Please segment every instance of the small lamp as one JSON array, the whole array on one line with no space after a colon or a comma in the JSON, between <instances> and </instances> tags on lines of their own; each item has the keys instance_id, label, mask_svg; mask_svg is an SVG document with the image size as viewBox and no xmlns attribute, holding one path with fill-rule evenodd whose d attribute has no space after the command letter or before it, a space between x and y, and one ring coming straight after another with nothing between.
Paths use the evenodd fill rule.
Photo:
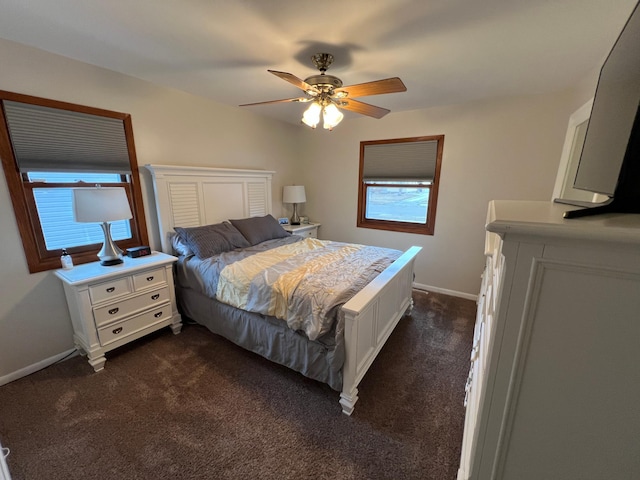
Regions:
<instances>
[{"instance_id":1,"label":"small lamp","mask_svg":"<svg viewBox=\"0 0 640 480\"><path fill-rule=\"evenodd\" d=\"M300 225L300 219L297 212L297 203L306 203L305 186L283 186L283 203L289 203L293 204L293 214L289 222L293 225Z\"/></svg>"},{"instance_id":2,"label":"small lamp","mask_svg":"<svg viewBox=\"0 0 640 480\"><path fill-rule=\"evenodd\" d=\"M74 218L76 222L85 223L101 223L105 238L102 248L98 253L101 265L110 266L123 263L122 256L122 250L113 242L110 231L110 222L133 218L126 193L123 187L92 187L90 188L73 188L74 202Z\"/></svg>"}]
</instances>

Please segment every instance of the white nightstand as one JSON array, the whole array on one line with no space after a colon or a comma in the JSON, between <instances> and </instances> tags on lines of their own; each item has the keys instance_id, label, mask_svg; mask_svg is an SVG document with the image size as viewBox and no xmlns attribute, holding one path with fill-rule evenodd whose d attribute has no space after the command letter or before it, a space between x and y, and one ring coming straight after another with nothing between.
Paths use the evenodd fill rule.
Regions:
<instances>
[{"instance_id":1,"label":"white nightstand","mask_svg":"<svg viewBox=\"0 0 640 480\"><path fill-rule=\"evenodd\" d=\"M307 238L318 238L318 228L322 225L318 223L308 223L310 224L290 225L283 225L283 228L287 231L295 235L301 236Z\"/></svg>"},{"instance_id":2,"label":"white nightstand","mask_svg":"<svg viewBox=\"0 0 640 480\"><path fill-rule=\"evenodd\" d=\"M124 263L114 266L103 266L98 262L79 265L69 270L58 270L54 273L62 280L74 331L74 340L76 347L86 352L89 364L97 371L103 369L106 361L105 353L163 327L170 326L175 334L179 333L182 326L181 319L176 306L172 267L177 258L160 252L154 252L150 255L137 258L124 257Z\"/></svg>"}]
</instances>

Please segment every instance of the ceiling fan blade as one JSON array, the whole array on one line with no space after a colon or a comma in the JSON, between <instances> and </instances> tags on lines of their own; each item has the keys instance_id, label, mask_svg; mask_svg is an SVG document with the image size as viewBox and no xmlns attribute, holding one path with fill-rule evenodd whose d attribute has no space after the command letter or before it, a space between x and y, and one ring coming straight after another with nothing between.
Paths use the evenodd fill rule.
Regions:
<instances>
[{"instance_id":1,"label":"ceiling fan blade","mask_svg":"<svg viewBox=\"0 0 640 480\"><path fill-rule=\"evenodd\" d=\"M337 93L342 92L346 92L349 98L382 94L402 92L406 91L407 89L401 79L397 77L385 79L359 84L339 88L334 91Z\"/></svg>"},{"instance_id":2,"label":"ceiling fan blade","mask_svg":"<svg viewBox=\"0 0 640 480\"><path fill-rule=\"evenodd\" d=\"M338 104L339 108L340 108L358 113L379 119L386 115L390 110L380 107L375 106L362 102L352 99L344 99Z\"/></svg>"},{"instance_id":3,"label":"ceiling fan blade","mask_svg":"<svg viewBox=\"0 0 640 480\"><path fill-rule=\"evenodd\" d=\"M289 102L302 102L302 103L310 101L310 99L305 97L302 97L298 98L294 98L277 100L252 103L239 105L240 107L247 106L263 105L268 104L282 103Z\"/></svg>"},{"instance_id":4,"label":"ceiling fan blade","mask_svg":"<svg viewBox=\"0 0 640 480\"><path fill-rule=\"evenodd\" d=\"M267 70L271 73L288 82L306 92L309 91L317 92L316 88L290 73L285 72L281 72L273 70Z\"/></svg>"}]
</instances>

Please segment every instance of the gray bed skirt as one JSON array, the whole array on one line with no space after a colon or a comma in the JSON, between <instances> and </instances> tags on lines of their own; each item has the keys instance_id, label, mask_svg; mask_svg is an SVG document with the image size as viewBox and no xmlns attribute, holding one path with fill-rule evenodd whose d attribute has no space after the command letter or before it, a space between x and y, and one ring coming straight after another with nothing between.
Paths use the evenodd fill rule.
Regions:
<instances>
[{"instance_id":1,"label":"gray bed skirt","mask_svg":"<svg viewBox=\"0 0 640 480\"><path fill-rule=\"evenodd\" d=\"M219 335L248 350L258 354L274 362L292 369L310 378L327 384L336 391L341 391L343 382L342 367L344 360L344 345L342 341L335 342L335 329L316 341L310 341L305 334L288 328L285 322L276 318L241 310L219 302L189 288L177 287L177 302L182 315L206 327L212 332Z\"/></svg>"}]
</instances>

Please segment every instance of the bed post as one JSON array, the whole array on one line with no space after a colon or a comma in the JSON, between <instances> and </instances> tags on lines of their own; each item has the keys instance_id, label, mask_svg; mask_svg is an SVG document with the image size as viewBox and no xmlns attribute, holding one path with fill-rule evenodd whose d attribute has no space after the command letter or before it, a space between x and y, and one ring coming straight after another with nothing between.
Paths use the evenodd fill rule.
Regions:
<instances>
[{"instance_id":1,"label":"bed post","mask_svg":"<svg viewBox=\"0 0 640 480\"><path fill-rule=\"evenodd\" d=\"M422 247L412 246L342 307L345 324L344 336L345 354L345 362L343 368L343 386L340 398L343 413L351 415L358 400L358 385L389 337L399 321L413 306L412 294L415 258Z\"/></svg>"},{"instance_id":2,"label":"bed post","mask_svg":"<svg viewBox=\"0 0 640 480\"><path fill-rule=\"evenodd\" d=\"M355 345L351 345L348 339L356 339L358 336L358 324L353 312L345 312L345 329L344 333L345 339L345 360L343 368L343 389L340 395L340 403L342 406L342 412L347 415L351 415L358 400L358 392L356 378L356 366L357 361L355 353Z\"/></svg>"}]
</instances>

